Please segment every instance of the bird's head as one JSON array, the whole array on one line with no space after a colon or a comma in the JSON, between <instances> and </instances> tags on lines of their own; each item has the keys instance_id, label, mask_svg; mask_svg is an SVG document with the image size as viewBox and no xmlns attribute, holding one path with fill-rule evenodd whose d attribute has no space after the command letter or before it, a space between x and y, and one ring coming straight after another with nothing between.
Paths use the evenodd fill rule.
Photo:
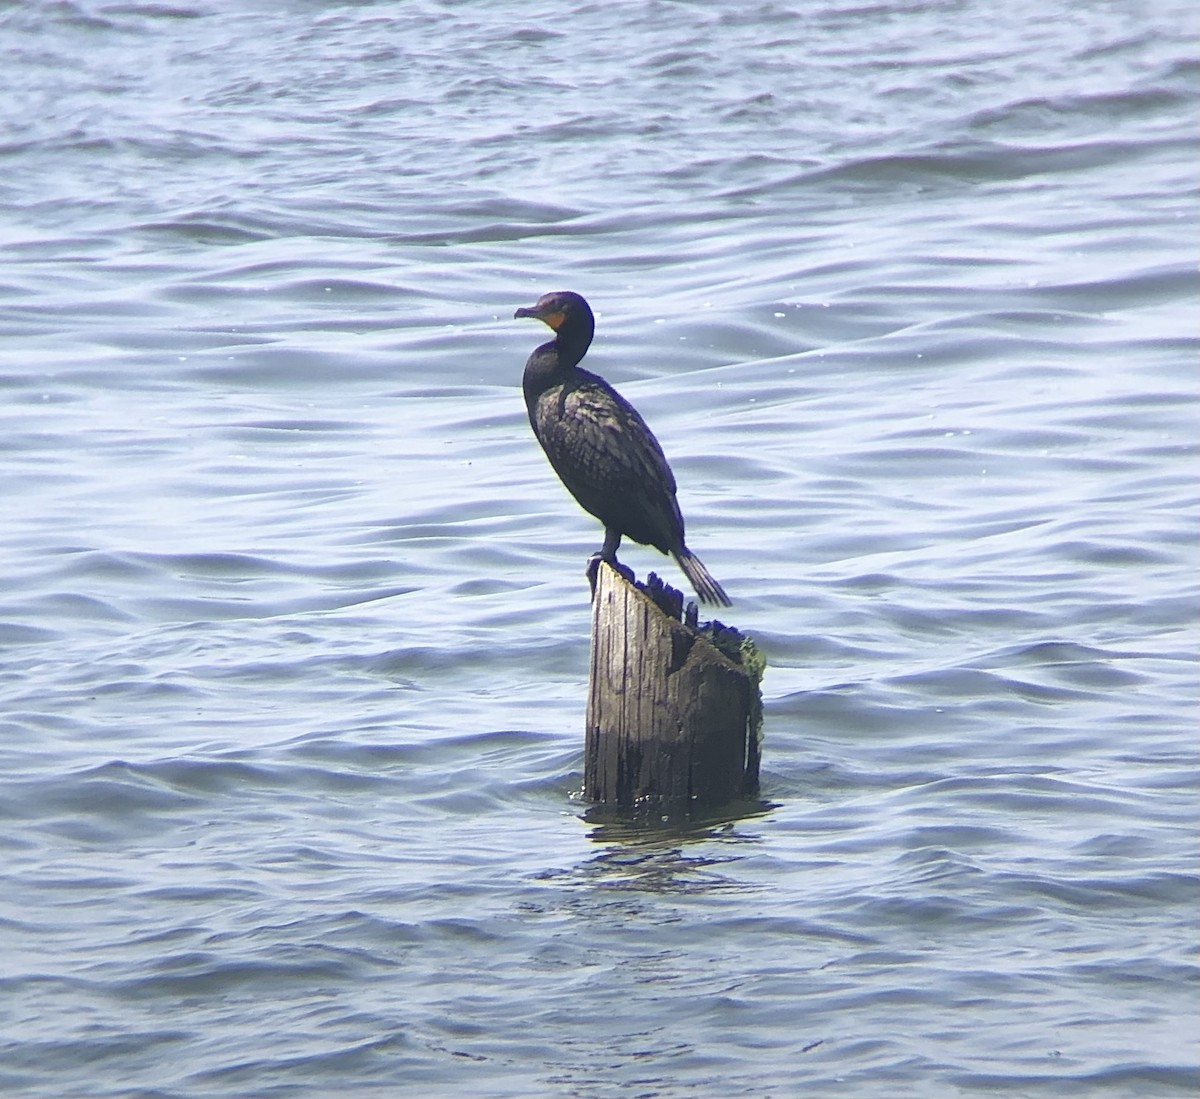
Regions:
<instances>
[{"instance_id":1,"label":"bird's head","mask_svg":"<svg viewBox=\"0 0 1200 1099\"><path fill-rule=\"evenodd\" d=\"M586 328L590 334L594 322L591 309L585 299L579 294L569 291L554 291L541 296L533 306L520 308L515 311L514 318L534 318L542 321L556 332L570 321L569 328Z\"/></svg>"}]
</instances>

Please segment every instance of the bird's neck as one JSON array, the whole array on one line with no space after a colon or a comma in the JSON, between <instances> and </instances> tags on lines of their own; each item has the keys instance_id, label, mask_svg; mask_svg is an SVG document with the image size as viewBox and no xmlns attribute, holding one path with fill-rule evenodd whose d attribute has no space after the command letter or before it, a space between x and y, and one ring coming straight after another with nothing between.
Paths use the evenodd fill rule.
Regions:
<instances>
[{"instance_id":1,"label":"bird's neck","mask_svg":"<svg viewBox=\"0 0 1200 1099\"><path fill-rule=\"evenodd\" d=\"M585 354L591 342L591 331L570 333L559 330L555 339L538 346L529 357L525 368L524 381L526 391L533 389L539 391L562 382L572 373Z\"/></svg>"},{"instance_id":2,"label":"bird's neck","mask_svg":"<svg viewBox=\"0 0 1200 1099\"><path fill-rule=\"evenodd\" d=\"M553 386L562 382L569 371L561 366L556 341L549 341L536 348L529 357L526 364L523 377L523 387L527 405L532 408L540 394Z\"/></svg>"},{"instance_id":3,"label":"bird's neck","mask_svg":"<svg viewBox=\"0 0 1200 1099\"><path fill-rule=\"evenodd\" d=\"M578 365L586 353L592 341L594 329L589 323L586 327L564 326L556 331L556 338L553 344L555 348L560 365L563 370L568 370Z\"/></svg>"}]
</instances>

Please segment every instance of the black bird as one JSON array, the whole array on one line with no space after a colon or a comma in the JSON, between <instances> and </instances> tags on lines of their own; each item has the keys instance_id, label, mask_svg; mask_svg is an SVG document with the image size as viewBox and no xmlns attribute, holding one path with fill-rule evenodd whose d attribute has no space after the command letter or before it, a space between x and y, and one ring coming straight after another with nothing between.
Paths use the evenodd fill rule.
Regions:
<instances>
[{"instance_id":1,"label":"black bird","mask_svg":"<svg viewBox=\"0 0 1200 1099\"><path fill-rule=\"evenodd\" d=\"M613 564L623 535L673 556L703 602L730 606L730 600L718 582L685 544L683 519L676 498L676 482L658 441L635 409L602 378L578 367L594 337L594 314L585 299L575 292L561 291L544 294L533 307L519 308L513 316L538 318L555 331L555 338L533 350L524 369L523 390L532 429L556 473L580 505L603 523L606 537L598 557Z\"/></svg>"}]
</instances>

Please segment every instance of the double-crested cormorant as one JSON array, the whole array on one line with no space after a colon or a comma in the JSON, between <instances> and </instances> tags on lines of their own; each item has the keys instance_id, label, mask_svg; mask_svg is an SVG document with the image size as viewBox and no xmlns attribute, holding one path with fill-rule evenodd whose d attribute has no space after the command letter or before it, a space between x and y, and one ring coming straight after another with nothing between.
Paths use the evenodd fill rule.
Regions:
<instances>
[{"instance_id":1,"label":"double-crested cormorant","mask_svg":"<svg viewBox=\"0 0 1200 1099\"><path fill-rule=\"evenodd\" d=\"M530 317L541 320L555 331L555 338L535 349L526 363L522 386L531 426L554 470L581 506L604 523L605 539L600 558L613 564L623 535L673 556L703 602L728 606L731 602L722 588L684 542L684 522L675 496L676 482L659 443L636 410L602 378L578 367L594 336L594 316L586 300L577 293L562 291L544 294L534 306L517 309L515 318Z\"/></svg>"}]
</instances>

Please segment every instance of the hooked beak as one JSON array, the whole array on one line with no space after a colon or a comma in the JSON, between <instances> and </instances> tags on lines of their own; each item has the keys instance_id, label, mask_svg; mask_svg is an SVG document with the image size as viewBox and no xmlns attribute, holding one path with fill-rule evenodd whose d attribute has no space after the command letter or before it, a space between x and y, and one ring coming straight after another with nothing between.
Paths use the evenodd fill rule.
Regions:
<instances>
[{"instance_id":1,"label":"hooked beak","mask_svg":"<svg viewBox=\"0 0 1200 1099\"><path fill-rule=\"evenodd\" d=\"M548 308L540 305L518 308L514 314L514 319L523 318L532 318L540 320L556 332L564 322L566 314L563 310L557 310L552 307Z\"/></svg>"}]
</instances>

